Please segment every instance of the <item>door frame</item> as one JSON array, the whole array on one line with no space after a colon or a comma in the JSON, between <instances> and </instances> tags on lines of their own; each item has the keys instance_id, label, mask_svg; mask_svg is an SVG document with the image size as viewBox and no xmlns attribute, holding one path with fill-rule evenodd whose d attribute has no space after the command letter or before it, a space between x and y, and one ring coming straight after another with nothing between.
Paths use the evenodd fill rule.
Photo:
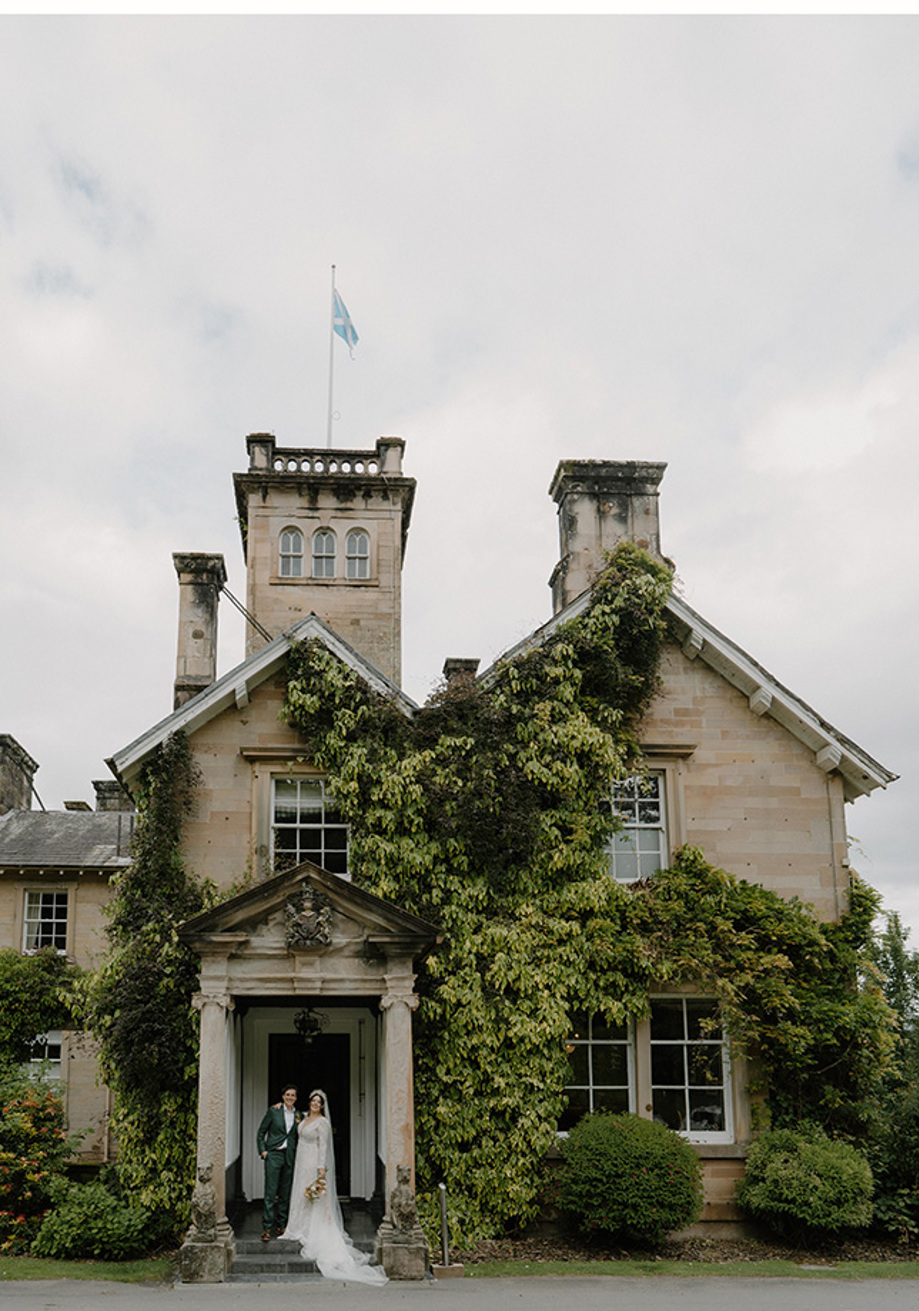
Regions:
<instances>
[{"instance_id":1,"label":"door frame","mask_svg":"<svg viewBox=\"0 0 919 1311\"><path fill-rule=\"evenodd\" d=\"M322 998L311 998L308 1002L330 1018L326 1034L348 1034L350 1045L350 1097L351 1195L369 1200L373 1196L376 1178L377 1064L377 1022L367 1007L322 1006ZM252 1007L244 1017L242 1038L241 1123L242 1191L248 1201L260 1199L264 1192L263 1166L257 1152L256 1141L258 1126L267 1108L264 1099L268 1068L269 1034L295 1034L294 1016L309 999L299 999L299 1007L263 1006ZM342 1115L342 1108L331 1107L333 1118Z\"/></svg>"}]
</instances>

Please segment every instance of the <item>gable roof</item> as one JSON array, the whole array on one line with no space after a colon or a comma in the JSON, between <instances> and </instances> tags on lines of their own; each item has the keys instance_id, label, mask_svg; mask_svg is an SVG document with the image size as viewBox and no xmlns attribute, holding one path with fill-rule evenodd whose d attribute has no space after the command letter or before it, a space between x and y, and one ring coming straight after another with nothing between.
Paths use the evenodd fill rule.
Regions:
<instances>
[{"instance_id":1,"label":"gable roof","mask_svg":"<svg viewBox=\"0 0 919 1311\"><path fill-rule=\"evenodd\" d=\"M121 811L86 812L80 811L11 811L0 817L0 868L35 869L118 869L130 864L130 845L135 817L133 812Z\"/></svg>"},{"instance_id":2,"label":"gable roof","mask_svg":"<svg viewBox=\"0 0 919 1311\"><path fill-rule=\"evenodd\" d=\"M665 608L687 659L701 659L747 698L751 711L758 715L768 715L814 752L817 766L828 773L834 769L842 776L846 801L850 801L896 780L898 776L887 769L789 690L761 665L672 592ZM495 682L501 665L545 643L560 626L581 614L590 603L593 589L587 589L547 622L504 654L478 677L486 687Z\"/></svg>"},{"instance_id":3,"label":"gable roof","mask_svg":"<svg viewBox=\"0 0 919 1311\"><path fill-rule=\"evenodd\" d=\"M241 708L248 703L252 691L280 670L291 648L295 643L313 639L320 641L328 650L354 671L375 691L393 701L408 718L418 710L417 705L389 679L313 613L276 638L180 707L105 762L125 788L129 788L147 758L172 733L182 730L190 736L233 704Z\"/></svg>"},{"instance_id":4,"label":"gable roof","mask_svg":"<svg viewBox=\"0 0 919 1311\"><path fill-rule=\"evenodd\" d=\"M217 906L186 921L179 930L180 937L191 945L201 948L223 936L250 932L283 906L292 892L305 883L327 896L334 910L348 918L360 922L368 930L367 940L371 943L417 954L428 951L441 940L440 930L432 924L309 862L304 863L258 883Z\"/></svg>"}]
</instances>

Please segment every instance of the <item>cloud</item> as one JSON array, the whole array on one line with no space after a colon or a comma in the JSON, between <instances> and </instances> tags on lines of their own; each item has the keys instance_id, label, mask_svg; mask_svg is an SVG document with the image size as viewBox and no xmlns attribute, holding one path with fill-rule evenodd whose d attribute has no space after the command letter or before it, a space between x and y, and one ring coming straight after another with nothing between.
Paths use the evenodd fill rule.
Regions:
<instances>
[{"instance_id":1,"label":"cloud","mask_svg":"<svg viewBox=\"0 0 919 1311\"><path fill-rule=\"evenodd\" d=\"M6 130L0 173L3 514L0 518L0 603L9 639L0 651L0 724L41 761L40 791L54 805L103 770L102 760L169 709L175 654L174 550L224 551L235 595L246 594L230 473L245 464L245 433L274 430L281 446L325 445L331 263L361 338L353 360L335 358L336 445L369 448L382 432L406 437L406 470L419 484L405 571L405 671L410 694L425 696L448 654L492 658L548 617L558 531L547 485L562 457L665 459L661 529L692 604L904 779L854 808L852 822L880 884L907 899L917 790L910 692L919 603L915 586L919 319L915 264L919 25L915 18L663 17L14 17L0 19L0 110ZM242 631L229 611L221 617L221 669L241 657Z\"/></svg>"},{"instance_id":2,"label":"cloud","mask_svg":"<svg viewBox=\"0 0 919 1311\"><path fill-rule=\"evenodd\" d=\"M833 388L786 397L760 416L743 436L743 451L753 469L797 473L838 468L851 463L853 458L883 443L885 435L919 419L919 340L896 351L896 357L874 370L859 386L841 378Z\"/></svg>"}]
</instances>

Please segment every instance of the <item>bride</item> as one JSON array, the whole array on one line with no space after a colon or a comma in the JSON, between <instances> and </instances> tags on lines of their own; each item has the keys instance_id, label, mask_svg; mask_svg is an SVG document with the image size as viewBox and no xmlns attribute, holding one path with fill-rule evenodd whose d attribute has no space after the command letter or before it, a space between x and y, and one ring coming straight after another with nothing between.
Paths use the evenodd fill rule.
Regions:
<instances>
[{"instance_id":1,"label":"bride","mask_svg":"<svg viewBox=\"0 0 919 1311\"><path fill-rule=\"evenodd\" d=\"M315 1262L324 1278L358 1281L378 1286L388 1281L381 1267L369 1265L370 1257L354 1247L345 1231L337 1195L333 1145L327 1098L322 1089L310 1093L308 1114L300 1121L287 1227L282 1238L299 1242L303 1258Z\"/></svg>"}]
</instances>

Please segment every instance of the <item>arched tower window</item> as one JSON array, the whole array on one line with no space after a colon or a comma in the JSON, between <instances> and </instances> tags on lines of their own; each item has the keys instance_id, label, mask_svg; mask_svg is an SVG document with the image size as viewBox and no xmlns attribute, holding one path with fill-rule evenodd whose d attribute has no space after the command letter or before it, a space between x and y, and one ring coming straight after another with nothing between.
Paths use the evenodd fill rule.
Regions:
<instances>
[{"instance_id":1,"label":"arched tower window","mask_svg":"<svg viewBox=\"0 0 919 1311\"><path fill-rule=\"evenodd\" d=\"M351 579L365 579L369 578L370 551L369 536L364 530L356 529L348 533L346 541L346 578Z\"/></svg>"},{"instance_id":2,"label":"arched tower window","mask_svg":"<svg viewBox=\"0 0 919 1311\"><path fill-rule=\"evenodd\" d=\"M301 578L303 571L303 537L298 529L286 529L280 534L279 549L279 571L281 577Z\"/></svg>"},{"instance_id":3,"label":"arched tower window","mask_svg":"<svg viewBox=\"0 0 919 1311\"><path fill-rule=\"evenodd\" d=\"M331 578L335 576L336 543L334 534L329 530L318 530L314 535L312 541L312 578Z\"/></svg>"}]
</instances>

